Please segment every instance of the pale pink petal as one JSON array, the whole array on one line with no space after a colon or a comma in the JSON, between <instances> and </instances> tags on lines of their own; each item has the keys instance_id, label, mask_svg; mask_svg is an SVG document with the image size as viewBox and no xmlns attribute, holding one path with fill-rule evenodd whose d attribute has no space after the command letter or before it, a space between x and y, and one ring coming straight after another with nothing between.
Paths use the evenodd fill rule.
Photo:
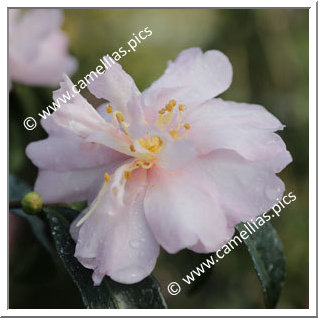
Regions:
<instances>
[{"instance_id":1,"label":"pale pink petal","mask_svg":"<svg viewBox=\"0 0 318 318\"><path fill-rule=\"evenodd\" d=\"M213 99L185 113L185 121L191 125L191 129L188 132L188 138L193 140L197 149L200 154L206 154L218 149L225 149L234 150L247 159L255 161L263 161L277 172L283 169L292 160L290 155L286 148L285 144L280 137L274 133L277 130L282 130L284 126L280 122L277 118L270 113L262 106L242 103L238 103L227 101L220 99Z\"/></svg>"},{"instance_id":2,"label":"pale pink petal","mask_svg":"<svg viewBox=\"0 0 318 318\"><path fill-rule=\"evenodd\" d=\"M159 105L156 105L158 90L165 88L168 89L177 88L176 92L171 96L179 102L189 107L200 104L205 101L218 95L223 92L230 86L232 79L232 67L230 62L226 56L219 51L211 50L204 53L200 48L191 48L185 50L180 53L174 62L170 61L164 74L147 89L143 93L143 98L144 104L148 107L154 108Z\"/></svg>"},{"instance_id":3,"label":"pale pink petal","mask_svg":"<svg viewBox=\"0 0 318 318\"><path fill-rule=\"evenodd\" d=\"M60 28L63 20L63 14L61 10L57 9L34 9L22 14L20 10L17 15L21 15L19 20L16 13L14 16L14 21L10 24L14 24L14 33L10 39L10 49L14 55L29 60L35 59L42 41L44 40L54 32Z\"/></svg>"},{"instance_id":4,"label":"pale pink petal","mask_svg":"<svg viewBox=\"0 0 318 318\"><path fill-rule=\"evenodd\" d=\"M97 76L92 75L93 79L88 86L89 91L98 98L102 98L110 102L115 111L119 111L123 113L125 117L125 121L131 125L130 132L133 136L137 135L140 137L144 131L141 133L135 128L142 129L143 125L141 125L143 115L140 103L140 99L141 95L132 78L122 69L121 65L115 62L115 64L110 63L111 67L102 74L97 73Z\"/></svg>"},{"instance_id":5,"label":"pale pink petal","mask_svg":"<svg viewBox=\"0 0 318 318\"><path fill-rule=\"evenodd\" d=\"M284 190L284 183L272 172L258 164L249 162L232 151L216 151L209 155L194 161L182 171L169 173L154 167L149 173L149 185L145 200L145 211L147 220L158 242L170 253L174 253L184 248L189 248L199 252L214 252L230 239L234 231L235 224L244 221L249 221L267 210L280 199Z\"/></svg>"},{"instance_id":6,"label":"pale pink petal","mask_svg":"<svg viewBox=\"0 0 318 318\"><path fill-rule=\"evenodd\" d=\"M29 85L44 85L55 86L62 78L62 73L73 74L77 66L76 60L68 55L68 38L60 29L63 17L61 10L49 9L39 9L37 10L31 10L23 14L14 10L10 15L9 62L9 72L11 80L23 83Z\"/></svg>"},{"instance_id":7,"label":"pale pink petal","mask_svg":"<svg viewBox=\"0 0 318 318\"><path fill-rule=\"evenodd\" d=\"M131 284L140 281L149 275L153 270L159 251L159 247L147 225L144 215L143 206L143 200L146 187L146 174L145 170L140 170L134 172L131 180L126 184L125 195L125 204L119 207L111 198L108 189L104 194L98 206L92 215L85 222L81 227L78 233L76 229L76 223L72 223L71 232L73 236L77 241L75 256L84 266L94 270L93 277L95 285L99 285L105 275L109 276L114 280L121 283Z\"/></svg>"},{"instance_id":8,"label":"pale pink petal","mask_svg":"<svg viewBox=\"0 0 318 318\"><path fill-rule=\"evenodd\" d=\"M132 96L135 95L139 96L140 93L133 80L122 68L120 64L116 63L111 65L111 67L102 74L98 74L98 77L91 82L88 86L88 88L92 94L93 94L98 98L102 98L110 102L115 109L124 112L126 111L127 104Z\"/></svg>"},{"instance_id":9,"label":"pale pink petal","mask_svg":"<svg viewBox=\"0 0 318 318\"><path fill-rule=\"evenodd\" d=\"M63 172L44 170L40 170L34 187L34 190L40 193L45 203L55 203L83 201L87 200L92 196L89 192L100 179L104 177L105 171L110 170L105 167L97 167L93 168L70 171L61 171Z\"/></svg>"},{"instance_id":10,"label":"pale pink petal","mask_svg":"<svg viewBox=\"0 0 318 318\"><path fill-rule=\"evenodd\" d=\"M10 78L15 81L30 85L41 85L56 86L62 78L63 72L71 76L77 68L77 63L75 59L68 55L67 50L68 44L68 40L65 34L60 31L56 31L55 33L49 36L39 44L37 54L31 59L26 59L23 55L22 57L11 54L10 57Z\"/></svg>"},{"instance_id":11,"label":"pale pink petal","mask_svg":"<svg viewBox=\"0 0 318 318\"><path fill-rule=\"evenodd\" d=\"M206 190L215 194L222 210L227 219L228 224L232 226L243 221L249 221L259 215L269 210L277 201L281 199L285 189L284 183L275 174L270 168L260 162L252 162L245 159L233 151L225 150L217 150L197 160L191 165L187 167L188 172L200 179Z\"/></svg>"},{"instance_id":12,"label":"pale pink petal","mask_svg":"<svg viewBox=\"0 0 318 318\"><path fill-rule=\"evenodd\" d=\"M67 75L64 75L64 81L60 83L61 88L53 92L54 102L60 106L51 116L57 124L70 130L82 137L87 137L92 132L96 130L103 130L107 131L112 129L97 112L87 101L81 94L74 94L74 85Z\"/></svg>"},{"instance_id":13,"label":"pale pink petal","mask_svg":"<svg viewBox=\"0 0 318 318\"><path fill-rule=\"evenodd\" d=\"M157 164L165 170L170 171L176 170L182 168L188 164L197 157L197 154L193 143L189 140L181 139L176 141L167 141L163 148L159 153L157 157Z\"/></svg>"},{"instance_id":14,"label":"pale pink petal","mask_svg":"<svg viewBox=\"0 0 318 318\"><path fill-rule=\"evenodd\" d=\"M96 143L86 142L82 139L68 130L61 128L64 132L57 135L52 134L46 139L28 144L26 150L27 156L31 159L34 165L41 169L56 171L64 171L97 167L104 166L113 162L126 159L128 156Z\"/></svg>"},{"instance_id":15,"label":"pale pink petal","mask_svg":"<svg viewBox=\"0 0 318 318\"><path fill-rule=\"evenodd\" d=\"M146 121L150 124L154 124L157 119L158 119L159 115L158 111L165 107L166 104L171 100L176 98L179 94L183 92L183 88L178 87L166 88L158 87L160 88L155 89L151 94L147 94L143 93L141 101L144 115Z\"/></svg>"},{"instance_id":16,"label":"pale pink petal","mask_svg":"<svg viewBox=\"0 0 318 318\"><path fill-rule=\"evenodd\" d=\"M228 241L232 236L234 231L233 227L228 226L227 221L218 201L218 198L211 188L207 187L202 181L200 175L196 175L187 169L194 164L190 164L186 169L175 172L167 172L157 167L150 169L148 176L149 185L147 191L144 202L146 218L159 244L170 253L175 253L184 248L192 248L199 244L205 246L201 250L208 252L215 251Z\"/></svg>"},{"instance_id":17,"label":"pale pink petal","mask_svg":"<svg viewBox=\"0 0 318 318\"><path fill-rule=\"evenodd\" d=\"M112 123L113 117L113 115L107 112L107 107L109 104L107 103L105 103L101 105L96 108L96 110L103 119L109 123Z\"/></svg>"},{"instance_id":18,"label":"pale pink petal","mask_svg":"<svg viewBox=\"0 0 318 318\"><path fill-rule=\"evenodd\" d=\"M131 152L130 147L129 149L130 144L129 141L125 142L120 140L118 143L118 139L114 138L113 137L113 136L107 133L100 131L99 131L91 133L85 140L86 142L97 143L101 145L103 145L123 154L125 154L129 156L136 156L136 154Z\"/></svg>"},{"instance_id":19,"label":"pale pink petal","mask_svg":"<svg viewBox=\"0 0 318 318\"><path fill-rule=\"evenodd\" d=\"M73 97L65 99L66 103L61 102L61 98L65 97L72 93L73 82L65 75L64 80L61 84L61 88L53 93L56 104L60 100L60 108L51 115L57 125L61 126L68 129L84 139L96 133L102 132L105 136L105 139L103 140L103 144L108 147L117 150L120 148L127 148L127 144L129 144L129 138L120 130L104 120L94 108L79 94L77 94ZM95 140L87 140L91 142Z\"/></svg>"}]
</instances>

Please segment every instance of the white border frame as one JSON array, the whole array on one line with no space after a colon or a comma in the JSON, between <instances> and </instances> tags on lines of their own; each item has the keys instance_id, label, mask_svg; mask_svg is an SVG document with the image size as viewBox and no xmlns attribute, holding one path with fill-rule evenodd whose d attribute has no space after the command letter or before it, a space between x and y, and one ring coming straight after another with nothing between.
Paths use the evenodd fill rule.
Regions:
<instances>
[{"instance_id":1,"label":"white border frame","mask_svg":"<svg viewBox=\"0 0 318 318\"><path fill-rule=\"evenodd\" d=\"M309 309L232 309L168 309L164 310L156 309L125 309L90 310L80 309L7 309L8 293L7 283L8 263L3 261L1 265L1 284L0 311L1 316L88 316L118 316L122 315L139 316L206 316L210 315L217 316L289 316L316 316L316 1L284 1L280 0L254 1L243 0L239 2L224 0L207 1L197 0L193 2L187 1L182 2L182 7L196 7L209 8L212 4L214 8L264 8L268 7L277 8L291 7L296 8L309 8L309 80L309 134L310 138L309 145L309 232ZM164 0L150 3L146 1L135 0L133 3L120 0L111 3L100 0L90 0L90 8L97 7L132 7L132 3L135 7L180 7L180 2L171 0ZM1 9L1 43L7 43L7 7L26 7L26 3L20 0L14 1L5 0L5 4ZM59 0L44 2L37 0L27 1L28 7L56 7L69 8L79 6L86 7L77 1L65 0ZM8 255L7 246L7 213L2 210L2 218L0 236L1 255ZM2 124L0 128L2 145L7 144L8 138L7 106L3 105L0 107ZM7 202L7 184L7 172L1 171L1 189L6 191L1 191L1 202ZM2 99L8 101L7 82L7 72L3 72L0 88ZM1 49L1 58L2 70L7 70L7 50ZM8 172L8 159L1 155L1 162L4 168L4 161ZM235 6L239 3L240 7Z\"/></svg>"}]
</instances>

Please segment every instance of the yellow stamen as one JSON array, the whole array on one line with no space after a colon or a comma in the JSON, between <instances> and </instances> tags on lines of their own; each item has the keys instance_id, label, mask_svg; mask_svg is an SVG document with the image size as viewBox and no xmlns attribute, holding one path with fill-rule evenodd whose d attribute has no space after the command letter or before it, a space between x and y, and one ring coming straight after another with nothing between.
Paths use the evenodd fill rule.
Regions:
<instances>
[{"instance_id":1,"label":"yellow stamen","mask_svg":"<svg viewBox=\"0 0 318 318\"><path fill-rule=\"evenodd\" d=\"M125 120L123 114L121 112L117 112L119 113L116 113L116 118L119 123L125 122L123 121Z\"/></svg>"},{"instance_id":2,"label":"yellow stamen","mask_svg":"<svg viewBox=\"0 0 318 318\"><path fill-rule=\"evenodd\" d=\"M180 104L179 107L179 111L184 111L185 109L184 105Z\"/></svg>"},{"instance_id":3,"label":"yellow stamen","mask_svg":"<svg viewBox=\"0 0 318 318\"><path fill-rule=\"evenodd\" d=\"M141 146L147 150L154 153L158 152L161 148L162 146L162 140L157 136L150 136L152 137L142 138L138 140L138 141Z\"/></svg>"},{"instance_id":4,"label":"yellow stamen","mask_svg":"<svg viewBox=\"0 0 318 318\"><path fill-rule=\"evenodd\" d=\"M132 172L128 170L124 171L124 176L126 180L130 180L132 176Z\"/></svg>"},{"instance_id":5,"label":"yellow stamen","mask_svg":"<svg viewBox=\"0 0 318 318\"><path fill-rule=\"evenodd\" d=\"M191 128L190 124L186 123L185 122L184 127L187 131L188 130Z\"/></svg>"},{"instance_id":6,"label":"yellow stamen","mask_svg":"<svg viewBox=\"0 0 318 318\"><path fill-rule=\"evenodd\" d=\"M177 132L175 130L171 130L173 131L170 131L170 135L174 138L177 136Z\"/></svg>"},{"instance_id":7,"label":"yellow stamen","mask_svg":"<svg viewBox=\"0 0 318 318\"><path fill-rule=\"evenodd\" d=\"M170 100L169 103L172 107L176 106L176 101L174 100Z\"/></svg>"},{"instance_id":8,"label":"yellow stamen","mask_svg":"<svg viewBox=\"0 0 318 318\"><path fill-rule=\"evenodd\" d=\"M108 173L106 172L104 176L106 182L108 182L110 179L110 177Z\"/></svg>"},{"instance_id":9,"label":"yellow stamen","mask_svg":"<svg viewBox=\"0 0 318 318\"><path fill-rule=\"evenodd\" d=\"M170 104L166 104L165 109L170 112L174 109L173 108L172 104L168 103Z\"/></svg>"},{"instance_id":10,"label":"yellow stamen","mask_svg":"<svg viewBox=\"0 0 318 318\"><path fill-rule=\"evenodd\" d=\"M166 110L164 109L162 109L157 112L162 115L164 114Z\"/></svg>"},{"instance_id":11,"label":"yellow stamen","mask_svg":"<svg viewBox=\"0 0 318 318\"><path fill-rule=\"evenodd\" d=\"M106 108L107 113L112 113L113 111L113 109L111 105L108 105Z\"/></svg>"},{"instance_id":12,"label":"yellow stamen","mask_svg":"<svg viewBox=\"0 0 318 318\"><path fill-rule=\"evenodd\" d=\"M130 145L130 149L133 153L134 152L136 151L134 145Z\"/></svg>"}]
</instances>

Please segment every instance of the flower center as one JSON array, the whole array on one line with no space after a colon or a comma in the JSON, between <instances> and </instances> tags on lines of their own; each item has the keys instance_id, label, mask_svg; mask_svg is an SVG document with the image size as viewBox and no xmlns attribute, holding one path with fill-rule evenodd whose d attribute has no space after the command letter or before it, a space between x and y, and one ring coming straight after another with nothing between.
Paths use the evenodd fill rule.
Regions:
<instances>
[{"instance_id":1,"label":"flower center","mask_svg":"<svg viewBox=\"0 0 318 318\"><path fill-rule=\"evenodd\" d=\"M163 143L160 137L156 136L152 136L148 137L142 138L138 140L139 144L145 149L153 153L156 153L160 151Z\"/></svg>"},{"instance_id":2,"label":"flower center","mask_svg":"<svg viewBox=\"0 0 318 318\"><path fill-rule=\"evenodd\" d=\"M154 163L157 153L163 148L163 142L161 138L155 135L151 136L149 131L146 136L135 141L129 133L129 124L125 122L125 119L122 113L118 111L113 111L112 105L108 105L106 108L107 113L112 114L112 121L114 126L121 128L129 139L131 143L129 148L132 153L136 153L135 158L132 162L124 166L122 170L115 176L110 176L106 171L104 178L105 180L102 187L88 212L79 220L76 226L80 226L92 214L99 204L102 196L107 188L107 184L112 183L111 191L114 196L118 196L119 189L124 187L126 182L132 178L132 172L136 169L142 168L145 169L150 169ZM165 106L165 107L159 110L159 116L155 123L157 127L164 131L167 130L174 141L187 137L187 131L192 127L187 123L183 124L183 114L185 110L185 105L179 104L177 108L178 109L177 116L176 115L175 111L177 104L175 100L170 100ZM136 151L137 143L150 153L145 154L143 153L139 154ZM146 125L148 123L144 121Z\"/></svg>"}]
</instances>

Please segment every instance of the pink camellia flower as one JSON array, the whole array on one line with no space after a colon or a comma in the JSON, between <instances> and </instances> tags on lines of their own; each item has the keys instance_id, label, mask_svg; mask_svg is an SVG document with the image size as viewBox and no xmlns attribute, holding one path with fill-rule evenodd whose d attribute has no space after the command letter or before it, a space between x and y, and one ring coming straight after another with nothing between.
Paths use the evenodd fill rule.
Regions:
<instances>
[{"instance_id":1,"label":"pink camellia flower","mask_svg":"<svg viewBox=\"0 0 318 318\"><path fill-rule=\"evenodd\" d=\"M68 55L68 38L60 29L63 18L62 11L57 9L40 9L32 10L22 13L20 9L9 9L9 76L10 80L29 85L54 86L58 84L62 79L63 73L71 74L76 70L77 64L74 58Z\"/></svg>"},{"instance_id":2,"label":"pink camellia flower","mask_svg":"<svg viewBox=\"0 0 318 318\"><path fill-rule=\"evenodd\" d=\"M232 67L227 57L219 51L208 51L204 53L198 48L190 48L180 53L174 62L170 62L164 74L141 94L130 76L117 63L88 86L91 93L110 102L96 111L80 94L42 123L49 135L48 139L30 144L26 152L40 171L34 189L41 193L45 202L50 203L54 202L87 200L89 205L72 224L71 233L76 243L75 256L84 266L93 270L93 280L97 286L106 274L120 283L134 283L140 281L152 272L161 246L170 253L175 253L185 248L202 253L213 252L222 247L233 235L235 225L242 221L248 221L269 209L284 192L284 183L276 176L292 159L282 139L274 132L284 127L278 120L261 106L225 101L214 97L223 92L229 87L232 79ZM54 92L54 99L72 88L72 82L66 77L59 90Z\"/></svg>"}]
</instances>

